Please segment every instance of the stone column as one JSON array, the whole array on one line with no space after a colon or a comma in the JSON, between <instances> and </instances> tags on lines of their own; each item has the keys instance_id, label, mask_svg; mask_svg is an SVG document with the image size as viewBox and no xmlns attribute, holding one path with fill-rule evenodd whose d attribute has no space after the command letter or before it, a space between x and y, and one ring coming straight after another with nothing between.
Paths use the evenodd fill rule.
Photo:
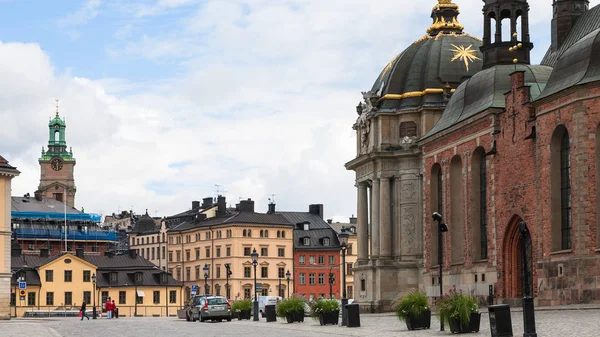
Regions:
<instances>
[{"instance_id":1,"label":"stone column","mask_svg":"<svg viewBox=\"0 0 600 337\"><path fill-rule=\"evenodd\" d=\"M379 235L380 239L380 257L392 257L392 238L391 215L390 190L390 178L380 178L380 193L379 208L380 212L379 215L380 231Z\"/></svg>"},{"instance_id":2,"label":"stone column","mask_svg":"<svg viewBox=\"0 0 600 337\"><path fill-rule=\"evenodd\" d=\"M372 222L371 226L372 230L371 237L372 245L371 258L377 258L380 253L380 228L379 217L380 207L379 203L380 195L380 183L379 179L374 179L372 187L372 204L371 206Z\"/></svg>"},{"instance_id":3,"label":"stone column","mask_svg":"<svg viewBox=\"0 0 600 337\"><path fill-rule=\"evenodd\" d=\"M368 206L367 185L364 183L359 183L358 188L358 194L357 229L358 233L357 234L358 246L357 253L358 257L358 261L365 262L368 258Z\"/></svg>"}]
</instances>

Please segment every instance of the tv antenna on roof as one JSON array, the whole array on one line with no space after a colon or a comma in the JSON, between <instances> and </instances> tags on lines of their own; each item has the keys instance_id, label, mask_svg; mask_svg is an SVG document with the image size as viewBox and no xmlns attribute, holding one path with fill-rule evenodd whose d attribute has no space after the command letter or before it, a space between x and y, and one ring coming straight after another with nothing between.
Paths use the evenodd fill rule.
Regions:
<instances>
[{"instance_id":1,"label":"tv antenna on roof","mask_svg":"<svg viewBox=\"0 0 600 337\"><path fill-rule=\"evenodd\" d=\"M271 198L268 198L268 199L271 203L275 203L275 195L277 194L271 194Z\"/></svg>"},{"instance_id":2,"label":"tv antenna on roof","mask_svg":"<svg viewBox=\"0 0 600 337\"><path fill-rule=\"evenodd\" d=\"M226 191L224 190L222 185L215 184L217 196L223 195Z\"/></svg>"}]
</instances>

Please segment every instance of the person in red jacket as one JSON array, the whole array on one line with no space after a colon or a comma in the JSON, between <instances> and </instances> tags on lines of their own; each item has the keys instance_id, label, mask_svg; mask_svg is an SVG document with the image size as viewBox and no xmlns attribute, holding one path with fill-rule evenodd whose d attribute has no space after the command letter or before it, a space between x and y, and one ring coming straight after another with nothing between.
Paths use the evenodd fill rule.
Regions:
<instances>
[{"instance_id":1,"label":"person in red jacket","mask_svg":"<svg viewBox=\"0 0 600 337\"><path fill-rule=\"evenodd\" d=\"M107 314L107 318L110 319L112 318L112 303L110 298L108 298L105 304L105 309Z\"/></svg>"}]
</instances>

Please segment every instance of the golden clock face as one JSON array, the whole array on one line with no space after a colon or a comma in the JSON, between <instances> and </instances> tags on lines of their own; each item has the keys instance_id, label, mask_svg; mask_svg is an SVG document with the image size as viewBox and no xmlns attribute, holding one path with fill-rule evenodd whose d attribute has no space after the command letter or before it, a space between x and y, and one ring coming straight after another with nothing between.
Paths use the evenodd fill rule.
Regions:
<instances>
[{"instance_id":1,"label":"golden clock face","mask_svg":"<svg viewBox=\"0 0 600 337\"><path fill-rule=\"evenodd\" d=\"M53 159L51 162L51 166L53 170L58 171L62 169L63 167L63 162L59 159Z\"/></svg>"}]
</instances>

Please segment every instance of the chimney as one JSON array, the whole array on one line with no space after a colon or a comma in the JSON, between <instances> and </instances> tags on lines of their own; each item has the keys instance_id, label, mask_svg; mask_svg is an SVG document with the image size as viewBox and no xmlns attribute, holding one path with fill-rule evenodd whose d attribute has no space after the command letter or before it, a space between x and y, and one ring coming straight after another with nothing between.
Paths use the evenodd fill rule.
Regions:
<instances>
[{"instance_id":1,"label":"chimney","mask_svg":"<svg viewBox=\"0 0 600 337\"><path fill-rule=\"evenodd\" d=\"M137 250L135 249L129 249L129 254L130 258L134 259L137 258Z\"/></svg>"},{"instance_id":2,"label":"chimney","mask_svg":"<svg viewBox=\"0 0 600 337\"><path fill-rule=\"evenodd\" d=\"M218 208L217 211L217 215L225 215L226 213L226 198L223 196L219 195L217 199L217 204Z\"/></svg>"},{"instance_id":3,"label":"chimney","mask_svg":"<svg viewBox=\"0 0 600 337\"><path fill-rule=\"evenodd\" d=\"M553 0L553 18L551 22L551 50L554 52L560 49L578 19L589 7L589 0Z\"/></svg>"},{"instance_id":4,"label":"chimney","mask_svg":"<svg viewBox=\"0 0 600 337\"><path fill-rule=\"evenodd\" d=\"M309 213L317 215L323 218L323 204L313 204L309 205Z\"/></svg>"},{"instance_id":5,"label":"chimney","mask_svg":"<svg viewBox=\"0 0 600 337\"><path fill-rule=\"evenodd\" d=\"M36 200L41 201L42 201L42 192L38 190L34 192L34 196Z\"/></svg>"},{"instance_id":6,"label":"chimney","mask_svg":"<svg viewBox=\"0 0 600 337\"><path fill-rule=\"evenodd\" d=\"M241 200L239 206L239 211L242 212L254 212L254 201L249 198L246 200Z\"/></svg>"},{"instance_id":7,"label":"chimney","mask_svg":"<svg viewBox=\"0 0 600 337\"><path fill-rule=\"evenodd\" d=\"M327 223L329 224L332 224L332 219L327 219Z\"/></svg>"},{"instance_id":8,"label":"chimney","mask_svg":"<svg viewBox=\"0 0 600 337\"><path fill-rule=\"evenodd\" d=\"M353 213L352 216L349 218L350 224L357 224L357 219L354 215Z\"/></svg>"},{"instance_id":9,"label":"chimney","mask_svg":"<svg viewBox=\"0 0 600 337\"><path fill-rule=\"evenodd\" d=\"M206 197L208 198L203 198L203 202L201 208L208 208L212 206L213 204L213 198L211 197Z\"/></svg>"},{"instance_id":10,"label":"chimney","mask_svg":"<svg viewBox=\"0 0 600 337\"><path fill-rule=\"evenodd\" d=\"M47 248L41 248L40 251L40 257L46 258L49 257L49 249Z\"/></svg>"},{"instance_id":11,"label":"chimney","mask_svg":"<svg viewBox=\"0 0 600 337\"><path fill-rule=\"evenodd\" d=\"M200 202L198 201L192 201L192 209L199 209L200 207Z\"/></svg>"},{"instance_id":12,"label":"chimney","mask_svg":"<svg viewBox=\"0 0 600 337\"><path fill-rule=\"evenodd\" d=\"M272 202L268 204L268 212L266 213L270 214L274 214L275 212L276 206L275 208L276 204Z\"/></svg>"},{"instance_id":13,"label":"chimney","mask_svg":"<svg viewBox=\"0 0 600 337\"><path fill-rule=\"evenodd\" d=\"M83 259L84 257L84 249L82 248L76 248L76 256Z\"/></svg>"},{"instance_id":14,"label":"chimney","mask_svg":"<svg viewBox=\"0 0 600 337\"><path fill-rule=\"evenodd\" d=\"M21 254L22 250L19 244L16 240L13 240L11 246L11 257L17 257L21 256Z\"/></svg>"}]
</instances>

